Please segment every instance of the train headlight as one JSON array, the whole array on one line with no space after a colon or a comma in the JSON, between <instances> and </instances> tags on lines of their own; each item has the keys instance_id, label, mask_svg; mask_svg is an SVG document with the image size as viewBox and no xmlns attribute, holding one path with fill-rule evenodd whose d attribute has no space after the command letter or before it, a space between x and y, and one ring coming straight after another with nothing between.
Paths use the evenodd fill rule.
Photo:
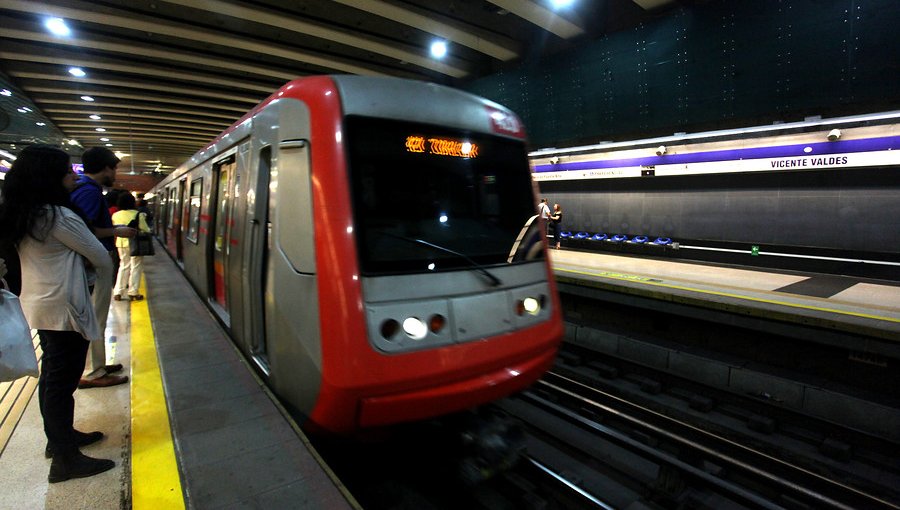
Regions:
<instances>
[{"instance_id":1,"label":"train headlight","mask_svg":"<svg viewBox=\"0 0 900 510\"><path fill-rule=\"evenodd\" d=\"M516 302L515 313L520 316L527 314L534 316L538 315L543 307L544 303L544 296L541 296L541 298L537 299L530 297L525 298Z\"/></svg>"},{"instance_id":2,"label":"train headlight","mask_svg":"<svg viewBox=\"0 0 900 510\"><path fill-rule=\"evenodd\" d=\"M428 328L423 321L415 317L409 317L403 321L403 325L402 326L405 333L411 338L415 340L422 340L427 334Z\"/></svg>"},{"instance_id":3,"label":"train headlight","mask_svg":"<svg viewBox=\"0 0 900 510\"><path fill-rule=\"evenodd\" d=\"M446 323L446 318L440 314L432 315L429 321L429 329L432 333L437 334L445 327Z\"/></svg>"},{"instance_id":4,"label":"train headlight","mask_svg":"<svg viewBox=\"0 0 900 510\"><path fill-rule=\"evenodd\" d=\"M400 328L400 324L396 320L392 319L384 320L381 325L380 332L383 338L387 340L392 340L393 338L398 332Z\"/></svg>"},{"instance_id":5,"label":"train headlight","mask_svg":"<svg viewBox=\"0 0 900 510\"><path fill-rule=\"evenodd\" d=\"M523 300L523 305L524 311L532 315L536 315L540 312L541 306L537 299L529 297Z\"/></svg>"}]
</instances>

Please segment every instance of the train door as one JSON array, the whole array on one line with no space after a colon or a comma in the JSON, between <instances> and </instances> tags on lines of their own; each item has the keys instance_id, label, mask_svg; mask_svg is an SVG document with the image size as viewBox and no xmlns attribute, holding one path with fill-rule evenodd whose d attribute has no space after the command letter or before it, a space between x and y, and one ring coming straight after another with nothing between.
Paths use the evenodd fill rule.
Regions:
<instances>
[{"instance_id":1,"label":"train door","mask_svg":"<svg viewBox=\"0 0 900 510\"><path fill-rule=\"evenodd\" d=\"M210 267L212 272L210 276L211 288L209 294L212 306L222 320L230 327L230 319L227 287L229 266L228 261L228 253L231 240L232 206L232 197L231 180L236 164L235 153L231 154L213 164L213 189L211 195L210 210L213 214L213 224L210 239L212 244Z\"/></svg>"},{"instance_id":2,"label":"train door","mask_svg":"<svg viewBox=\"0 0 900 510\"><path fill-rule=\"evenodd\" d=\"M227 300L230 306L228 310L230 316L232 337L239 346L247 346L247 330L246 323L249 315L247 301L245 297L243 282L247 280L245 258L248 252L246 233L247 213L246 215L247 185L248 177L247 173L250 143L246 141L239 145L235 158L235 163L231 171L231 179L229 196L231 201L228 226L229 238L225 251Z\"/></svg>"},{"instance_id":3,"label":"train door","mask_svg":"<svg viewBox=\"0 0 900 510\"><path fill-rule=\"evenodd\" d=\"M178 216L176 211L177 197L177 188L174 184L166 188L166 207L165 242L170 252L174 254L177 253L176 241L177 235Z\"/></svg>"},{"instance_id":4,"label":"train door","mask_svg":"<svg viewBox=\"0 0 900 510\"><path fill-rule=\"evenodd\" d=\"M247 252L249 254L246 265L248 277L244 279L245 308L247 315L245 330L247 332L248 346L251 356L265 373L269 373L268 345L266 341L265 318L265 291L267 287L267 264L271 247L271 233L272 225L269 213L270 174L272 161L272 146L266 146L261 149L259 153L254 196L254 201L247 200L247 216L249 224L249 244Z\"/></svg>"},{"instance_id":5,"label":"train door","mask_svg":"<svg viewBox=\"0 0 900 510\"><path fill-rule=\"evenodd\" d=\"M183 239L184 233L183 228L186 223L185 216L187 213L187 209L185 206L185 200L186 178L180 180L178 186L175 205L175 213L176 223L173 230L175 240L176 254L176 260L183 268Z\"/></svg>"}]
</instances>

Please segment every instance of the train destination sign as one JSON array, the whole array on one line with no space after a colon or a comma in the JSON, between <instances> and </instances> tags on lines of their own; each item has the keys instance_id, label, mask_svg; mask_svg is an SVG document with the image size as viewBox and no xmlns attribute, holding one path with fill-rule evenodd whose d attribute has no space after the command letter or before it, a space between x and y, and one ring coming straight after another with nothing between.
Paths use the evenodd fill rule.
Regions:
<instances>
[{"instance_id":1,"label":"train destination sign","mask_svg":"<svg viewBox=\"0 0 900 510\"><path fill-rule=\"evenodd\" d=\"M422 153L426 153L434 155L456 157L473 159L478 157L479 145L470 142L452 139L433 137L427 138L423 136L412 135L407 137L405 144L407 152Z\"/></svg>"}]
</instances>

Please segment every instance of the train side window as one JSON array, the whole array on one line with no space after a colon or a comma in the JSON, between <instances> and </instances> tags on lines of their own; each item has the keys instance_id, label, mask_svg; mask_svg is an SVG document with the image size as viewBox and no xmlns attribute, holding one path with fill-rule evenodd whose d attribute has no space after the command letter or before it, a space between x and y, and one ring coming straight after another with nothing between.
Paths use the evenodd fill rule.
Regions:
<instances>
[{"instance_id":1,"label":"train side window","mask_svg":"<svg viewBox=\"0 0 900 510\"><path fill-rule=\"evenodd\" d=\"M275 203L277 212L276 235L279 245L295 271L302 273L315 273L314 232L312 218L312 200L310 178L309 145L304 141L284 141L279 144L277 192L279 199Z\"/></svg>"},{"instance_id":2,"label":"train side window","mask_svg":"<svg viewBox=\"0 0 900 510\"><path fill-rule=\"evenodd\" d=\"M177 192L175 186L168 188L168 196L167 224L167 228L173 229L175 224L176 197Z\"/></svg>"},{"instance_id":3,"label":"train side window","mask_svg":"<svg viewBox=\"0 0 900 510\"><path fill-rule=\"evenodd\" d=\"M200 220L202 189L202 178L196 178L191 181L190 188L190 193L189 204L190 210L187 233L187 239L197 244L198 240L198 235Z\"/></svg>"}]
</instances>

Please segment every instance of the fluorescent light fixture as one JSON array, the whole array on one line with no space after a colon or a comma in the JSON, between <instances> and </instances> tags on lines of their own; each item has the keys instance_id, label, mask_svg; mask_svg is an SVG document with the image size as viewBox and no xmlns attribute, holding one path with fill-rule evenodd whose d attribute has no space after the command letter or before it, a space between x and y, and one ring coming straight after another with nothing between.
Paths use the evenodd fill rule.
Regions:
<instances>
[{"instance_id":1,"label":"fluorescent light fixture","mask_svg":"<svg viewBox=\"0 0 900 510\"><path fill-rule=\"evenodd\" d=\"M100 141L107 142L109 141L109 138L107 138L103 137L105 138L100 138Z\"/></svg>"},{"instance_id":2,"label":"fluorescent light fixture","mask_svg":"<svg viewBox=\"0 0 900 510\"><path fill-rule=\"evenodd\" d=\"M110 147L114 146L113 145L112 143L106 143L105 146Z\"/></svg>"},{"instance_id":3,"label":"fluorescent light fixture","mask_svg":"<svg viewBox=\"0 0 900 510\"><path fill-rule=\"evenodd\" d=\"M94 101L94 98L90 96L84 95L85 96L81 96L80 98L85 101L92 102Z\"/></svg>"},{"instance_id":4,"label":"fluorescent light fixture","mask_svg":"<svg viewBox=\"0 0 900 510\"><path fill-rule=\"evenodd\" d=\"M45 20L45 26L49 31L55 35L65 37L71 35L71 29L68 27L63 19L55 17Z\"/></svg>"},{"instance_id":5,"label":"fluorescent light fixture","mask_svg":"<svg viewBox=\"0 0 900 510\"><path fill-rule=\"evenodd\" d=\"M7 158L13 161L17 159L17 157L11 153L8 152L4 150L0 149L0 156Z\"/></svg>"},{"instance_id":6,"label":"fluorescent light fixture","mask_svg":"<svg viewBox=\"0 0 900 510\"><path fill-rule=\"evenodd\" d=\"M84 70L78 67L72 67L68 69L68 72L72 75L76 77L82 77L86 76L86 74Z\"/></svg>"},{"instance_id":7,"label":"fluorescent light fixture","mask_svg":"<svg viewBox=\"0 0 900 510\"><path fill-rule=\"evenodd\" d=\"M44 126L47 124L43 122L36 122L36 125L39 126Z\"/></svg>"},{"instance_id":8,"label":"fluorescent light fixture","mask_svg":"<svg viewBox=\"0 0 900 510\"><path fill-rule=\"evenodd\" d=\"M448 50L446 41L436 41L431 44L430 50L431 54L434 58L440 59L446 56Z\"/></svg>"},{"instance_id":9,"label":"fluorescent light fixture","mask_svg":"<svg viewBox=\"0 0 900 510\"><path fill-rule=\"evenodd\" d=\"M107 131L103 128L95 128L95 131L100 132L104 132Z\"/></svg>"},{"instance_id":10,"label":"fluorescent light fixture","mask_svg":"<svg viewBox=\"0 0 900 510\"><path fill-rule=\"evenodd\" d=\"M100 116L96 114L92 114L94 115L90 115L89 118L95 120L101 120L101 116Z\"/></svg>"},{"instance_id":11,"label":"fluorescent light fixture","mask_svg":"<svg viewBox=\"0 0 900 510\"><path fill-rule=\"evenodd\" d=\"M0 95L8 97L12 95L12 93L10 90L3 88L5 89L0 89Z\"/></svg>"}]
</instances>

